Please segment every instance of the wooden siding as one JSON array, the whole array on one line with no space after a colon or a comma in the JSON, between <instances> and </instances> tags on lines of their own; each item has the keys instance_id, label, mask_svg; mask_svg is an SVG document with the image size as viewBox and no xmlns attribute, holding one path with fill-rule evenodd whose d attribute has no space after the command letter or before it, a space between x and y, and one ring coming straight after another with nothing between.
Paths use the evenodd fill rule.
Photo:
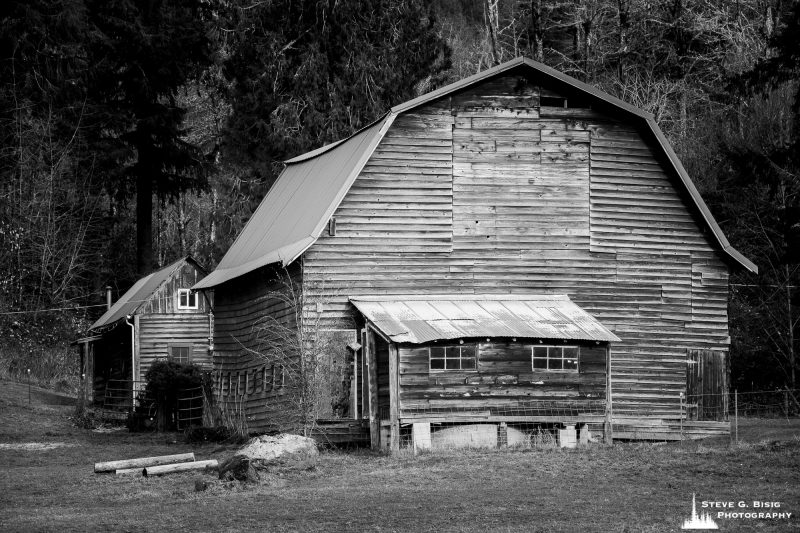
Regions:
<instances>
[{"instance_id":1,"label":"wooden siding","mask_svg":"<svg viewBox=\"0 0 800 533\"><path fill-rule=\"evenodd\" d=\"M138 358L139 374L142 380L154 361L168 359L170 345L192 345L190 362L210 370L212 365L212 358L209 352L210 320L209 315L173 313L143 316L139 317L139 335Z\"/></svg>"},{"instance_id":2,"label":"wooden siding","mask_svg":"<svg viewBox=\"0 0 800 533\"><path fill-rule=\"evenodd\" d=\"M353 322L354 310L347 300L349 295L462 293L567 294L623 340L611 346L611 368L615 414L657 418L672 415L680 408L680 393L685 391L687 350L697 349L727 350L727 266L701 229L687 201L674 185L679 181L656 156L649 135L586 106L572 95L563 95L570 107L538 106L540 95L556 96L554 89L538 87L536 80L506 76L399 116L333 216L348 223L346 234L324 235L304 254L304 281L315 296L327 299L325 318L329 327L345 327ZM452 208L447 203L448 179L452 184ZM452 236L447 234L448 215L452 220Z\"/></svg>"},{"instance_id":3,"label":"wooden siding","mask_svg":"<svg viewBox=\"0 0 800 533\"><path fill-rule=\"evenodd\" d=\"M594 409L606 399L606 347L599 345L582 345L580 349L578 372L551 372L532 369L531 343L523 342L478 343L478 363L475 371L429 371L429 347L437 344L415 345L400 345L399 350L400 396L400 417L420 413L435 413L440 410L466 411L485 409L514 409L520 416L533 400L563 400L577 406L583 400ZM597 414L602 415L605 410L601 405Z\"/></svg>"},{"instance_id":4,"label":"wooden siding","mask_svg":"<svg viewBox=\"0 0 800 533\"><path fill-rule=\"evenodd\" d=\"M156 314L198 314L207 315L209 311L209 305L203 293L197 293L198 309L177 309L178 290L190 288L205 276L191 261L187 261L180 269L173 274L150 296L145 304L136 313L141 315ZM213 302L213 292L206 292L207 297Z\"/></svg>"},{"instance_id":5,"label":"wooden siding","mask_svg":"<svg viewBox=\"0 0 800 533\"><path fill-rule=\"evenodd\" d=\"M279 296L286 288L287 276L297 279L300 274L299 266L295 265L287 272L263 268L224 284L216 289L214 341L215 392L227 416L245 421L250 433L275 429L275 424L285 423L287 414L291 412L291 396L286 385L287 376L282 367L276 360L260 356L269 342L270 330L274 322L286 327L295 327L295 309L284 299Z\"/></svg>"}]
</instances>

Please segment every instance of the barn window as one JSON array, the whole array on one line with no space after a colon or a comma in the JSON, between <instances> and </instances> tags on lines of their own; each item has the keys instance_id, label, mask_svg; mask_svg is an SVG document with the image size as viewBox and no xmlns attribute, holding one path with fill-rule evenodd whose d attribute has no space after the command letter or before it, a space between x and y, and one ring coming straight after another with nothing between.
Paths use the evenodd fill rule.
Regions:
<instances>
[{"instance_id":1,"label":"barn window","mask_svg":"<svg viewBox=\"0 0 800 533\"><path fill-rule=\"evenodd\" d=\"M535 371L547 371L578 372L579 348L576 346L532 346L532 369Z\"/></svg>"},{"instance_id":2,"label":"barn window","mask_svg":"<svg viewBox=\"0 0 800 533\"><path fill-rule=\"evenodd\" d=\"M183 364L191 363L192 346L191 344L169 344L169 360Z\"/></svg>"},{"instance_id":3,"label":"barn window","mask_svg":"<svg viewBox=\"0 0 800 533\"><path fill-rule=\"evenodd\" d=\"M197 293L193 293L190 289L178 289L178 304L177 306L179 310L185 310L198 309L198 302Z\"/></svg>"},{"instance_id":4,"label":"barn window","mask_svg":"<svg viewBox=\"0 0 800 533\"><path fill-rule=\"evenodd\" d=\"M473 344L466 344L462 345L442 346L434 346L429 348L429 367L431 371L465 370L472 371L476 370L477 352L477 347Z\"/></svg>"}]
</instances>

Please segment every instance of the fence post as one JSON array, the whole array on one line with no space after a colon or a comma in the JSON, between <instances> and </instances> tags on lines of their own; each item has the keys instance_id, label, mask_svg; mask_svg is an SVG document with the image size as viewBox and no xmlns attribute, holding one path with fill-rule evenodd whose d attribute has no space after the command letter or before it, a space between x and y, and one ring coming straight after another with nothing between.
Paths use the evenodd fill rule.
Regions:
<instances>
[{"instance_id":1,"label":"fence post","mask_svg":"<svg viewBox=\"0 0 800 533\"><path fill-rule=\"evenodd\" d=\"M734 397L735 411L734 415L735 427L735 442L737 446L739 442L738 437L738 388L735 392Z\"/></svg>"},{"instance_id":2,"label":"fence post","mask_svg":"<svg viewBox=\"0 0 800 533\"><path fill-rule=\"evenodd\" d=\"M789 393L787 389L785 392L784 390L784 413L786 418L788 419L789 417Z\"/></svg>"}]
</instances>

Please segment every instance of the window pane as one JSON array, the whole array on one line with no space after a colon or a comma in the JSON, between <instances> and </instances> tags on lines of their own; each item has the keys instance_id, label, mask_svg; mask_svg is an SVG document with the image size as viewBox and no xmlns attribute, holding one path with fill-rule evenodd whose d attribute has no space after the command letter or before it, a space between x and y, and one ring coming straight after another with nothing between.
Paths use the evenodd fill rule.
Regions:
<instances>
[{"instance_id":1,"label":"window pane","mask_svg":"<svg viewBox=\"0 0 800 533\"><path fill-rule=\"evenodd\" d=\"M578 348L576 347L564 347L564 357L569 359L573 359L577 360L578 356Z\"/></svg>"},{"instance_id":2,"label":"window pane","mask_svg":"<svg viewBox=\"0 0 800 533\"><path fill-rule=\"evenodd\" d=\"M187 305L187 294L185 291L181 290L180 292L179 290L179 306L184 307L188 306Z\"/></svg>"},{"instance_id":3,"label":"window pane","mask_svg":"<svg viewBox=\"0 0 800 533\"><path fill-rule=\"evenodd\" d=\"M536 369L546 370L547 368L547 359L545 358L534 358L533 361L533 368Z\"/></svg>"},{"instance_id":4,"label":"window pane","mask_svg":"<svg viewBox=\"0 0 800 533\"><path fill-rule=\"evenodd\" d=\"M445 368L449 370L458 370L459 368L459 360L457 359L446 359L445 362Z\"/></svg>"},{"instance_id":5,"label":"window pane","mask_svg":"<svg viewBox=\"0 0 800 533\"><path fill-rule=\"evenodd\" d=\"M547 358L548 348L543 346L536 346L534 347L533 348L533 353L534 357L541 358Z\"/></svg>"},{"instance_id":6,"label":"window pane","mask_svg":"<svg viewBox=\"0 0 800 533\"><path fill-rule=\"evenodd\" d=\"M187 294L188 300L188 306L191 307L196 307L197 303L197 294L195 293L189 293Z\"/></svg>"},{"instance_id":7,"label":"window pane","mask_svg":"<svg viewBox=\"0 0 800 533\"><path fill-rule=\"evenodd\" d=\"M433 357L430 361L430 368L436 370L440 370L444 369L445 365L444 364L444 359L433 359Z\"/></svg>"},{"instance_id":8,"label":"window pane","mask_svg":"<svg viewBox=\"0 0 800 533\"><path fill-rule=\"evenodd\" d=\"M559 358L550 358L548 361L548 369L553 370L562 370L562 360Z\"/></svg>"},{"instance_id":9,"label":"window pane","mask_svg":"<svg viewBox=\"0 0 800 533\"><path fill-rule=\"evenodd\" d=\"M565 359L564 362L564 369L567 370L577 370L578 368L578 360L576 359Z\"/></svg>"},{"instance_id":10,"label":"window pane","mask_svg":"<svg viewBox=\"0 0 800 533\"><path fill-rule=\"evenodd\" d=\"M475 369L476 367L476 362L475 358L470 357L468 358L462 358L461 363L461 368L464 369Z\"/></svg>"},{"instance_id":11,"label":"window pane","mask_svg":"<svg viewBox=\"0 0 800 533\"><path fill-rule=\"evenodd\" d=\"M445 351L444 347L430 347L430 357L432 358L436 357L443 358L445 355Z\"/></svg>"},{"instance_id":12,"label":"window pane","mask_svg":"<svg viewBox=\"0 0 800 533\"><path fill-rule=\"evenodd\" d=\"M469 357L475 357L475 346L473 345L463 345L465 346L461 346L461 356L462 358Z\"/></svg>"}]
</instances>

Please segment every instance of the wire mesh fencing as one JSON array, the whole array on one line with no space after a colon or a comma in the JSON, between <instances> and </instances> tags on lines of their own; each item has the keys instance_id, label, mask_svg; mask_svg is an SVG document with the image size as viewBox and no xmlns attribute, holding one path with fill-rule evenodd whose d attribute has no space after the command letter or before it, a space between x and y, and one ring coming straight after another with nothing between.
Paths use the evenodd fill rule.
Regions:
<instances>
[{"instance_id":1,"label":"wire mesh fencing","mask_svg":"<svg viewBox=\"0 0 800 533\"><path fill-rule=\"evenodd\" d=\"M147 382L143 381L119 380L109 380L106 384L102 399L101 408L108 413L116 413L123 417L127 417L133 427L140 429L152 429L156 423L161 410L163 420L161 424L166 428L175 428L180 431L203 425L207 404L207 399L202 387L177 390L174 401L169 401L167 405L163 405L164 399L158 400L147 390Z\"/></svg>"}]
</instances>

